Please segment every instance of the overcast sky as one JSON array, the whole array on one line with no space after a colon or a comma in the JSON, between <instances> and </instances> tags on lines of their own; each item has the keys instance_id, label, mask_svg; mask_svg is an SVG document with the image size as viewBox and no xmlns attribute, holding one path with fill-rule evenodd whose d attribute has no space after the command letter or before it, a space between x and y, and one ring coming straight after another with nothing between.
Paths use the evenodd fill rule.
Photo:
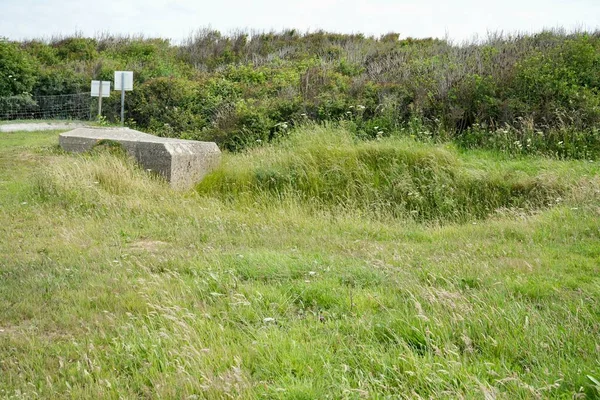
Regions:
<instances>
[{"instance_id":1,"label":"overcast sky","mask_svg":"<svg viewBox=\"0 0 600 400\"><path fill-rule=\"evenodd\" d=\"M294 28L303 31L322 29L329 31L380 35L391 31L400 33L402 37L449 37L457 41L471 38L475 35L484 36L488 31L527 32L556 27L593 29L600 28L600 0L425 0L417 1L393 0L160 0L0 0L0 35L12 39L35 38L48 38L54 35L71 34L78 31L89 37L101 32L117 34L133 33L170 38L177 42L199 27L211 27L225 33L236 28L243 28L264 30Z\"/></svg>"}]
</instances>

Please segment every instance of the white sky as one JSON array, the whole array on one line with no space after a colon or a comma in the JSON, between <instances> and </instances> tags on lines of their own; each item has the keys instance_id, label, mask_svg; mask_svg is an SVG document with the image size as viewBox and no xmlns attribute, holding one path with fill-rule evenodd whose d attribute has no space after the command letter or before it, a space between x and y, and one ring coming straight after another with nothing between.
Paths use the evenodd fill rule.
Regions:
<instances>
[{"instance_id":1,"label":"white sky","mask_svg":"<svg viewBox=\"0 0 600 400\"><path fill-rule=\"evenodd\" d=\"M471 38L475 35L484 36L488 31L529 32L554 27L595 29L600 27L600 0L423 0L419 1L389 0L144 0L0 0L0 35L11 39L46 38L60 34L71 34L78 31L89 37L101 32L117 34L140 34L170 38L177 42L188 35L195 29L209 26L224 33L239 28L263 30L293 28L302 31L322 29L329 31L348 33L382 34L393 31L400 33L402 37L449 37L458 41Z\"/></svg>"}]
</instances>

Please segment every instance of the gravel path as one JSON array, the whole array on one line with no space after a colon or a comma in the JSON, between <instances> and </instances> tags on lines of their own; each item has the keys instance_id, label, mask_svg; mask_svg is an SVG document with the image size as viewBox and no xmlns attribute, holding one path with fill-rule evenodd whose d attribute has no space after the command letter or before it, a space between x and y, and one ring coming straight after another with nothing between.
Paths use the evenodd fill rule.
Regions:
<instances>
[{"instance_id":1,"label":"gravel path","mask_svg":"<svg viewBox=\"0 0 600 400\"><path fill-rule=\"evenodd\" d=\"M0 132L30 131L57 130L67 130L87 126L85 123L81 122L27 122L23 123L14 123L0 124Z\"/></svg>"}]
</instances>

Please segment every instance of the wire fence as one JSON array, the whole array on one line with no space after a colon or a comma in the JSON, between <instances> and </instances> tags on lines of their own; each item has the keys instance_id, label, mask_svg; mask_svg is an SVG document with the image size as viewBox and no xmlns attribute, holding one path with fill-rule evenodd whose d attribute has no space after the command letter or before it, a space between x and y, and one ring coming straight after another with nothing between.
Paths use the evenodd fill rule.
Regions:
<instances>
[{"instance_id":1,"label":"wire fence","mask_svg":"<svg viewBox=\"0 0 600 400\"><path fill-rule=\"evenodd\" d=\"M91 115L91 98L89 92L83 93L60 95L35 96L27 95L21 95L6 97L0 97L0 120L33 119L76 119L81 120L90 119Z\"/></svg>"}]
</instances>

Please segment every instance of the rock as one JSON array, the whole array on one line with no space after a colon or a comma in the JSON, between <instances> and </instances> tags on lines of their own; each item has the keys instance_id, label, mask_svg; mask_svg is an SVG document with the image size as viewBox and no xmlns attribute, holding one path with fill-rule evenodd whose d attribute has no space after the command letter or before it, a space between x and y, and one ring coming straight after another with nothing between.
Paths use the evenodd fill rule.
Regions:
<instances>
[{"instance_id":1,"label":"rock","mask_svg":"<svg viewBox=\"0 0 600 400\"><path fill-rule=\"evenodd\" d=\"M150 170L159 174L169 181L172 187L178 189L188 189L198 182L219 163L221 153L216 143L158 137L138 131L126 128L87 128L78 128L68 132L60 134L59 139L60 146L66 151L77 152L84 152L90 150L101 140L108 140L118 142L130 156L134 157L144 169Z\"/></svg>"}]
</instances>

